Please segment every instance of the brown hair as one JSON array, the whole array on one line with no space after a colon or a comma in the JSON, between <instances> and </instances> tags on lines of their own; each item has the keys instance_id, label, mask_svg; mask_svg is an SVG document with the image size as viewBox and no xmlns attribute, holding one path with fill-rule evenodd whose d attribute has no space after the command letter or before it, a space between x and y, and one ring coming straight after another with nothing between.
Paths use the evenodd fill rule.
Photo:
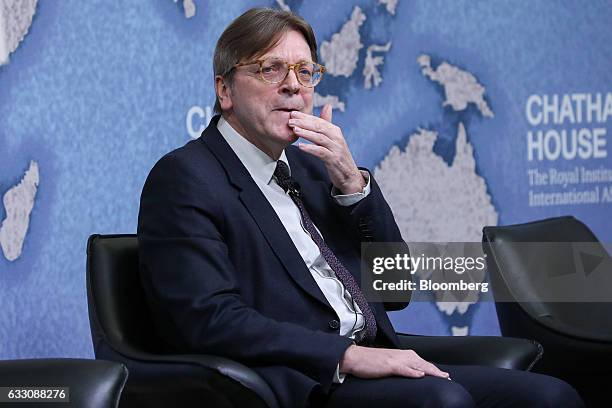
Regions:
<instances>
[{"instance_id":1,"label":"brown hair","mask_svg":"<svg viewBox=\"0 0 612 408\"><path fill-rule=\"evenodd\" d=\"M224 31L219 38L216 45L213 62L214 77L219 75L227 79L231 86L234 64L263 55L277 44L283 34L288 31L293 30L300 32L304 37L310 49L312 61L317 62L317 46L315 36L311 26L302 18L292 12L268 8L252 8L234 20ZM215 113L222 113L217 95L214 109Z\"/></svg>"}]
</instances>

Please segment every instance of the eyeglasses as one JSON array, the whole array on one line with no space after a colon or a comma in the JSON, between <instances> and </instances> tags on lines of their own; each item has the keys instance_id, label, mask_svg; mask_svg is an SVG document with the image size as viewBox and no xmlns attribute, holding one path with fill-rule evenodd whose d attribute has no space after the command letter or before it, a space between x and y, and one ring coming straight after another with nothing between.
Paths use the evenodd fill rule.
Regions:
<instances>
[{"instance_id":1,"label":"eyeglasses","mask_svg":"<svg viewBox=\"0 0 612 408\"><path fill-rule=\"evenodd\" d=\"M290 70L293 70L296 75L298 82L305 87L315 87L321 80L325 71L325 67L317 63L310 61L301 61L294 64L290 64L282 59L276 58L266 58L264 59L234 64L234 68L248 65L259 64L259 70L260 78L265 82L272 84L276 84L285 80Z\"/></svg>"}]
</instances>

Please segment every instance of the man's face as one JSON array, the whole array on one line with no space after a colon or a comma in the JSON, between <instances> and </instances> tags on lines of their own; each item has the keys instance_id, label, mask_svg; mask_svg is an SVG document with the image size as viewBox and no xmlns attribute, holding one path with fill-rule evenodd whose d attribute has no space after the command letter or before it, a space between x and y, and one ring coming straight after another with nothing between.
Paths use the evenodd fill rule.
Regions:
<instances>
[{"instance_id":1,"label":"man's face","mask_svg":"<svg viewBox=\"0 0 612 408\"><path fill-rule=\"evenodd\" d=\"M225 116L232 127L275 160L282 150L297 139L292 130L288 125L290 111L295 110L312 114L314 89L302 86L298 81L293 70L290 70L288 75L281 83L271 84L263 81L260 76L258 64L236 67L232 84L227 91L227 95L221 99L221 105ZM287 31L276 46L257 59L264 59L268 57L274 57L282 59L290 64L312 59L308 45L302 34L296 31Z\"/></svg>"}]
</instances>

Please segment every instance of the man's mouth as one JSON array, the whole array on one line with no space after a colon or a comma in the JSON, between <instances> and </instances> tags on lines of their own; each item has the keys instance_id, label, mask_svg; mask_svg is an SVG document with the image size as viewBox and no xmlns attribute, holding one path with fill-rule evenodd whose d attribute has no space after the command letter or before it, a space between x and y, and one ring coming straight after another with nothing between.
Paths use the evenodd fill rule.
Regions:
<instances>
[{"instance_id":1,"label":"man's mouth","mask_svg":"<svg viewBox=\"0 0 612 408\"><path fill-rule=\"evenodd\" d=\"M286 112L299 111L302 109L298 108L278 108L274 110L277 111L281 111Z\"/></svg>"}]
</instances>

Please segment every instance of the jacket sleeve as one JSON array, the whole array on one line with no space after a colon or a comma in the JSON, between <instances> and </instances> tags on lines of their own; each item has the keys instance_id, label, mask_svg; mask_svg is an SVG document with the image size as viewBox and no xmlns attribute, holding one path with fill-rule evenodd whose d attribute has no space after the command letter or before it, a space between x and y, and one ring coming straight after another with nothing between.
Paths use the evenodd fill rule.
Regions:
<instances>
[{"instance_id":1,"label":"jacket sleeve","mask_svg":"<svg viewBox=\"0 0 612 408\"><path fill-rule=\"evenodd\" d=\"M359 231L362 242L404 242L392 212L371 172L369 172L370 176L370 194L352 206L348 207L349 213L349 217ZM360 168L363 171L368 169Z\"/></svg>"},{"instance_id":2,"label":"jacket sleeve","mask_svg":"<svg viewBox=\"0 0 612 408\"><path fill-rule=\"evenodd\" d=\"M314 331L290 322L277 321L263 315L242 301L237 271L231 263L221 231L224 220L221 205L215 198L215 193L201 173L171 155L166 155L152 170L145 184L141 198L138 231L140 266L143 283L154 316L160 328L173 331L182 343L178 346L189 351L218 355L234 359L251 366L278 365L295 368L319 382L325 392L329 389L339 360L351 343L350 339L322 331Z\"/></svg>"}]
</instances>

